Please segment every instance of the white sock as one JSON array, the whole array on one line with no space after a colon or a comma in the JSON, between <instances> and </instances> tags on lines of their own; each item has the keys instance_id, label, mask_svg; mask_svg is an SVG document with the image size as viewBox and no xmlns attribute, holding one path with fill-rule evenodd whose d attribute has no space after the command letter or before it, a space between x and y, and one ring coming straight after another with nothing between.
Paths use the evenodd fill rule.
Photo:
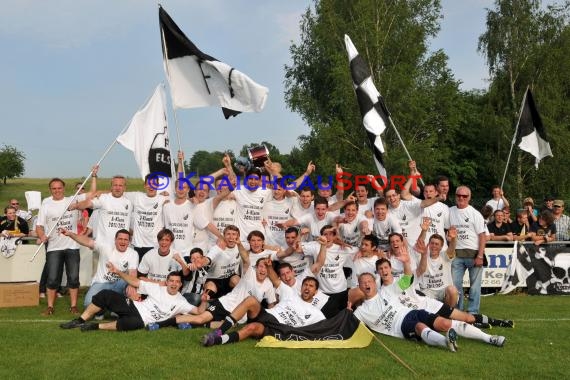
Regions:
<instances>
[{"instance_id":1,"label":"white sock","mask_svg":"<svg viewBox=\"0 0 570 380\"><path fill-rule=\"evenodd\" d=\"M229 335L227 334L225 334L221 336L222 344L226 344L229 340Z\"/></svg>"},{"instance_id":2,"label":"white sock","mask_svg":"<svg viewBox=\"0 0 570 380\"><path fill-rule=\"evenodd\" d=\"M429 345L434 346L438 346L447 347L447 342L446 337L439 333L433 330L428 327L426 327L421 333L421 337L424 342Z\"/></svg>"},{"instance_id":3,"label":"white sock","mask_svg":"<svg viewBox=\"0 0 570 380\"><path fill-rule=\"evenodd\" d=\"M488 343L490 342L491 335L487 334L475 327L468 323L454 320L452 320L452 326L456 331L458 335L466 338L479 340Z\"/></svg>"}]
</instances>

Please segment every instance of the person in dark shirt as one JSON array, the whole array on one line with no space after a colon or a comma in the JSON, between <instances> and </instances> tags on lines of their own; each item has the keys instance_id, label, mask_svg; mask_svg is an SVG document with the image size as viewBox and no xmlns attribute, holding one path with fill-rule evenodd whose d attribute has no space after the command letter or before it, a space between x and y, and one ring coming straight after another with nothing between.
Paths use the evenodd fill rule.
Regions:
<instances>
[{"instance_id":1,"label":"person in dark shirt","mask_svg":"<svg viewBox=\"0 0 570 380\"><path fill-rule=\"evenodd\" d=\"M16 215L16 208L12 206L7 206L4 210L5 216L0 219L0 234L5 237L26 237L29 233L29 228L26 220Z\"/></svg>"},{"instance_id":2,"label":"person in dark shirt","mask_svg":"<svg viewBox=\"0 0 570 380\"><path fill-rule=\"evenodd\" d=\"M510 225L511 230L513 234L513 240L522 241L530 239L530 226L528 218L528 214L527 210L520 209L517 213L516 219Z\"/></svg>"},{"instance_id":3,"label":"person in dark shirt","mask_svg":"<svg viewBox=\"0 0 570 380\"><path fill-rule=\"evenodd\" d=\"M530 236L532 241L537 245L554 241L556 238L556 226L554 223L554 217L552 213L547 210L543 210L540 214L537 222L531 225L530 232Z\"/></svg>"},{"instance_id":4,"label":"person in dark shirt","mask_svg":"<svg viewBox=\"0 0 570 380\"><path fill-rule=\"evenodd\" d=\"M504 214L502 210L495 210L494 215L494 221L487 224L487 226L490 236L490 241L513 241L513 236L509 224L505 223L504 218Z\"/></svg>"}]
</instances>

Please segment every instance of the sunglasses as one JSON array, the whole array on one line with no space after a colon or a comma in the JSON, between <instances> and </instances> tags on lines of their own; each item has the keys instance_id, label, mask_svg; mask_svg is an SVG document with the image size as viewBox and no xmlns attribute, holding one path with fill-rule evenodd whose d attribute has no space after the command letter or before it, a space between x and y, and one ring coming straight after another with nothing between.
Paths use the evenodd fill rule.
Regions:
<instances>
[{"instance_id":1,"label":"sunglasses","mask_svg":"<svg viewBox=\"0 0 570 380\"><path fill-rule=\"evenodd\" d=\"M470 196L466 194L456 194L456 197L459 198L467 198Z\"/></svg>"},{"instance_id":2,"label":"sunglasses","mask_svg":"<svg viewBox=\"0 0 570 380\"><path fill-rule=\"evenodd\" d=\"M19 205L19 203L11 203L11 205Z\"/></svg>"},{"instance_id":3,"label":"sunglasses","mask_svg":"<svg viewBox=\"0 0 570 380\"><path fill-rule=\"evenodd\" d=\"M562 208L562 206L556 205L552 207L556 208Z\"/></svg>"}]
</instances>

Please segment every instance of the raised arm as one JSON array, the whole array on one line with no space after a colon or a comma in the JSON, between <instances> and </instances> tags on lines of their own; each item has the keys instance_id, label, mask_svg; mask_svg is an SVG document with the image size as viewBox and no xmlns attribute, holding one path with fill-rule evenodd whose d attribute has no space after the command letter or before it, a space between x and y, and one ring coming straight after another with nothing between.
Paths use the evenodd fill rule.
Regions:
<instances>
[{"instance_id":1,"label":"raised arm","mask_svg":"<svg viewBox=\"0 0 570 380\"><path fill-rule=\"evenodd\" d=\"M313 161L309 161L305 172L294 181L295 187L293 188L298 189L299 189L304 181L306 176L307 177L309 176L315 171L316 167L312 162Z\"/></svg>"},{"instance_id":2,"label":"raised arm","mask_svg":"<svg viewBox=\"0 0 570 380\"><path fill-rule=\"evenodd\" d=\"M81 245L91 249L94 249L95 244L95 240L87 236L83 235L79 235L69 230L63 228L59 228L58 232L63 235L69 237Z\"/></svg>"},{"instance_id":3,"label":"raised arm","mask_svg":"<svg viewBox=\"0 0 570 380\"><path fill-rule=\"evenodd\" d=\"M323 236L319 236L317 239L320 245L320 249L317 257L315 262L311 267L311 272L316 276L324 265L326 260L327 243L327 239Z\"/></svg>"},{"instance_id":4,"label":"raised arm","mask_svg":"<svg viewBox=\"0 0 570 380\"><path fill-rule=\"evenodd\" d=\"M455 226L451 226L448 231L448 247L446 253L449 259L453 259L456 255L456 250L455 252L457 240L457 230Z\"/></svg>"},{"instance_id":5,"label":"raised arm","mask_svg":"<svg viewBox=\"0 0 570 380\"><path fill-rule=\"evenodd\" d=\"M240 240L238 240L237 245L238 249L243 265L243 273L247 272L249 269L251 265L250 264L250 260L248 251L245 248Z\"/></svg>"},{"instance_id":6,"label":"raised arm","mask_svg":"<svg viewBox=\"0 0 570 380\"><path fill-rule=\"evenodd\" d=\"M106 266L109 272L117 274L120 277L126 282L130 285L136 288L138 288L141 280L129 274L125 273L121 271L117 268L110 262L106 262Z\"/></svg>"},{"instance_id":7,"label":"raised arm","mask_svg":"<svg viewBox=\"0 0 570 380\"><path fill-rule=\"evenodd\" d=\"M272 258L268 257L264 259L264 262L266 266L269 278L272 283L274 288L278 288L280 286L281 282L280 278L279 277L273 268L273 264L271 259Z\"/></svg>"}]
</instances>

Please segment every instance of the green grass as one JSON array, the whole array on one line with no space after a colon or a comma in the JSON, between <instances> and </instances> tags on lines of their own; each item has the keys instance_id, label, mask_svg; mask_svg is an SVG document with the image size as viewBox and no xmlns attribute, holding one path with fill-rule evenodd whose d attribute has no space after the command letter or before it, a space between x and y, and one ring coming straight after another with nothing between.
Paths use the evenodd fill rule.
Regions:
<instances>
[{"instance_id":1,"label":"green grass","mask_svg":"<svg viewBox=\"0 0 570 380\"><path fill-rule=\"evenodd\" d=\"M15 198L19 200L22 209L27 209L24 193L27 191L40 191L42 194L42 198L49 197L49 193L48 184L51 178L18 178L20 179L10 180L5 184L0 182L0 206L4 207L8 204L10 199ZM139 178L127 178L127 191L143 191L142 180ZM75 183L79 182L83 182L84 178L64 178L66 185L66 195L70 196L74 194ZM98 190L109 190L111 178L97 178ZM86 183L86 189L89 189L90 181Z\"/></svg>"},{"instance_id":2,"label":"green grass","mask_svg":"<svg viewBox=\"0 0 570 380\"><path fill-rule=\"evenodd\" d=\"M45 307L45 299L38 307L6 309L0 309L0 331L2 351L0 355L0 379L41 378L99 379L104 378L185 378L232 379L236 378L265 379L294 378L313 379L346 379L411 378L412 374L388 354L375 339L368 348L349 350L298 350L254 348L255 341L250 340L237 344L207 348L200 347L199 339L207 330L202 328L183 331L172 328L149 332L143 330L126 333L105 332L101 331L82 333L78 330L62 330L57 325L72 318L67 309L69 305L67 298L57 300L55 316L45 318L39 314ZM504 335L508 338L505 347L499 348L466 339L459 339L459 352L454 354L443 349L383 336L378 337L423 378L565 378L570 368L566 361L570 346L568 335L570 328L570 297L558 296L543 297L520 295L484 297L481 309L488 315L515 319L516 329L493 328L490 333Z\"/></svg>"}]
</instances>

